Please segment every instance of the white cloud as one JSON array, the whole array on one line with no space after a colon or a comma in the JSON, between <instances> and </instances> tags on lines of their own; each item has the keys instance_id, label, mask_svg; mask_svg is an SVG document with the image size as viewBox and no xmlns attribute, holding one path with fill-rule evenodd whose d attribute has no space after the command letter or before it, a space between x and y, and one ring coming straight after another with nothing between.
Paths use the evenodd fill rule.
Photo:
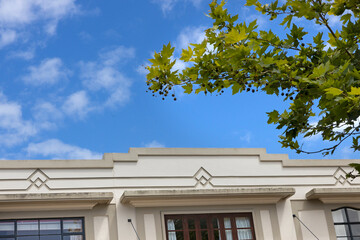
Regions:
<instances>
[{"instance_id":1,"label":"white cloud","mask_svg":"<svg viewBox=\"0 0 360 240\"><path fill-rule=\"evenodd\" d=\"M59 110L56 107L56 106L49 102L39 102L41 103L37 103L33 109L33 115L36 125L40 129L53 129L57 127L57 122L63 117L63 113Z\"/></svg>"},{"instance_id":2,"label":"white cloud","mask_svg":"<svg viewBox=\"0 0 360 240\"><path fill-rule=\"evenodd\" d=\"M165 14L173 9L174 6L177 1L178 0L153 0L153 2L159 5L163 13Z\"/></svg>"},{"instance_id":3,"label":"white cloud","mask_svg":"<svg viewBox=\"0 0 360 240\"><path fill-rule=\"evenodd\" d=\"M252 138L252 136L251 132L248 132L242 136L240 136L240 140L246 142L246 143L250 143Z\"/></svg>"},{"instance_id":4,"label":"white cloud","mask_svg":"<svg viewBox=\"0 0 360 240\"><path fill-rule=\"evenodd\" d=\"M15 102L8 101L6 97L0 91L0 145L13 146L25 141L31 136L36 135L37 131L36 127L29 121L25 121L23 118L21 105Z\"/></svg>"},{"instance_id":5,"label":"white cloud","mask_svg":"<svg viewBox=\"0 0 360 240\"><path fill-rule=\"evenodd\" d=\"M166 14L172 10L173 10L174 6L179 2L178 0L153 0L152 2L159 5L163 13ZM199 7L202 2L202 0L186 0L184 1L179 1L182 2L183 3L190 2L193 6L198 7Z\"/></svg>"},{"instance_id":6,"label":"white cloud","mask_svg":"<svg viewBox=\"0 0 360 240\"><path fill-rule=\"evenodd\" d=\"M60 81L61 80L67 79L67 78L70 73L63 65L61 59L57 58L49 58L51 59L46 59L41 62L38 66L30 66L28 69L28 74L23 77L23 80L28 84L37 86L42 85L52 85Z\"/></svg>"},{"instance_id":7,"label":"white cloud","mask_svg":"<svg viewBox=\"0 0 360 240\"><path fill-rule=\"evenodd\" d=\"M75 4L75 0L5 0L0 0L0 48L15 42L21 34L28 32L31 25L38 24L43 27L45 33L49 35L54 35L59 21L68 16L70 16L79 12L79 7Z\"/></svg>"},{"instance_id":8,"label":"white cloud","mask_svg":"<svg viewBox=\"0 0 360 240\"><path fill-rule=\"evenodd\" d=\"M75 116L81 118L85 117L87 113L91 110L89 106L89 100L86 92L82 90L74 93L67 98L62 107L63 111L67 114L73 116Z\"/></svg>"},{"instance_id":9,"label":"white cloud","mask_svg":"<svg viewBox=\"0 0 360 240\"><path fill-rule=\"evenodd\" d=\"M165 146L166 145L162 144L155 140L152 141L146 144L145 145L146 148L164 148Z\"/></svg>"},{"instance_id":10,"label":"white cloud","mask_svg":"<svg viewBox=\"0 0 360 240\"><path fill-rule=\"evenodd\" d=\"M78 11L78 7L75 3L75 0L54 0L50 1L46 0L0 0L0 26L14 28L23 26L34 22L39 20L56 21L56 22L61 19L68 15L76 13Z\"/></svg>"},{"instance_id":11,"label":"white cloud","mask_svg":"<svg viewBox=\"0 0 360 240\"><path fill-rule=\"evenodd\" d=\"M331 15L327 15L329 24L332 27L340 27L342 25L341 18L340 16Z\"/></svg>"},{"instance_id":12,"label":"white cloud","mask_svg":"<svg viewBox=\"0 0 360 240\"><path fill-rule=\"evenodd\" d=\"M137 73L141 75L146 75L148 74L148 70L145 69L145 67L151 65L147 62L143 64L138 66L136 69Z\"/></svg>"},{"instance_id":13,"label":"white cloud","mask_svg":"<svg viewBox=\"0 0 360 240\"><path fill-rule=\"evenodd\" d=\"M81 77L83 80L83 85L91 91L103 91L108 96L104 102L104 106L108 106L113 107L117 105L126 103L130 99L131 91L130 93L131 80L126 77L118 70L120 65L130 58L133 58L135 55L135 50L131 48L126 48L122 46L106 51L101 53L97 62L85 62L80 63L81 69Z\"/></svg>"},{"instance_id":14,"label":"white cloud","mask_svg":"<svg viewBox=\"0 0 360 240\"><path fill-rule=\"evenodd\" d=\"M4 30L0 32L0 48L1 48L12 43L16 40L17 36L17 33L13 30Z\"/></svg>"},{"instance_id":15,"label":"white cloud","mask_svg":"<svg viewBox=\"0 0 360 240\"><path fill-rule=\"evenodd\" d=\"M100 58L100 62L101 61L103 65L109 66L113 66L120 63L127 61L127 60L135 57L135 49L133 48L127 48L123 46L119 46L110 50L104 51L99 54Z\"/></svg>"},{"instance_id":16,"label":"white cloud","mask_svg":"<svg viewBox=\"0 0 360 240\"><path fill-rule=\"evenodd\" d=\"M30 60L34 58L35 52L33 48L30 48L30 49L22 51L11 52L8 57L11 58L17 58L26 60Z\"/></svg>"},{"instance_id":17,"label":"white cloud","mask_svg":"<svg viewBox=\"0 0 360 240\"><path fill-rule=\"evenodd\" d=\"M55 159L101 159L102 157L100 153L97 153L85 148L83 148L76 146L67 144L57 139L51 139L38 143L31 143L27 146L25 150L29 156L41 156L50 158Z\"/></svg>"},{"instance_id":18,"label":"white cloud","mask_svg":"<svg viewBox=\"0 0 360 240\"><path fill-rule=\"evenodd\" d=\"M175 46L177 50L180 50L188 47L190 43L200 44L205 38L205 32L204 32L206 28L202 26L198 26L200 27L187 27L182 30L178 36L175 42Z\"/></svg>"}]
</instances>

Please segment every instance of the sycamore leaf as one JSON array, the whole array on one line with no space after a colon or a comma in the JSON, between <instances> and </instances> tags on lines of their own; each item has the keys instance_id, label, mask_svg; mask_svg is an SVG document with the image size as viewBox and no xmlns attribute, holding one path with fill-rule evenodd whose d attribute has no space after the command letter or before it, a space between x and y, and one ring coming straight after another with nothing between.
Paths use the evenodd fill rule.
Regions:
<instances>
[{"instance_id":1,"label":"sycamore leaf","mask_svg":"<svg viewBox=\"0 0 360 240\"><path fill-rule=\"evenodd\" d=\"M273 112L267 112L267 114L269 118L267 122L269 124L273 123L277 123L279 119L280 115L279 117L279 112L275 110L271 111Z\"/></svg>"},{"instance_id":2,"label":"sycamore leaf","mask_svg":"<svg viewBox=\"0 0 360 240\"><path fill-rule=\"evenodd\" d=\"M187 84L181 87L186 91L183 92L188 94L192 93L192 84Z\"/></svg>"},{"instance_id":3,"label":"sycamore leaf","mask_svg":"<svg viewBox=\"0 0 360 240\"><path fill-rule=\"evenodd\" d=\"M337 88L331 87L326 89L325 88L325 92L330 95L337 96L341 94L342 92L343 94L343 91Z\"/></svg>"},{"instance_id":4,"label":"sycamore leaf","mask_svg":"<svg viewBox=\"0 0 360 240\"><path fill-rule=\"evenodd\" d=\"M251 6L256 5L257 1L258 0L246 0L246 2L245 6Z\"/></svg>"},{"instance_id":5,"label":"sycamore leaf","mask_svg":"<svg viewBox=\"0 0 360 240\"><path fill-rule=\"evenodd\" d=\"M247 36L245 31L242 31L240 32L233 28L229 33L225 34L225 42L229 44L237 43L238 42L245 39Z\"/></svg>"},{"instance_id":6,"label":"sycamore leaf","mask_svg":"<svg viewBox=\"0 0 360 240\"><path fill-rule=\"evenodd\" d=\"M190 61L190 60L193 55L193 51L191 47L189 45L188 50L183 49L182 52L180 60L182 60L186 62Z\"/></svg>"},{"instance_id":7,"label":"sycamore leaf","mask_svg":"<svg viewBox=\"0 0 360 240\"><path fill-rule=\"evenodd\" d=\"M240 90L241 85L237 83L234 83L232 87L232 93L233 95L238 93Z\"/></svg>"},{"instance_id":8,"label":"sycamore leaf","mask_svg":"<svg viewBox=\"0 0 360 240\"><path fill-rule=\"evenodd\" d=\"M351 91L347 93L350 95L360 95L360 88L358 87L351 87Z\"/></svg>"}]
</instances>

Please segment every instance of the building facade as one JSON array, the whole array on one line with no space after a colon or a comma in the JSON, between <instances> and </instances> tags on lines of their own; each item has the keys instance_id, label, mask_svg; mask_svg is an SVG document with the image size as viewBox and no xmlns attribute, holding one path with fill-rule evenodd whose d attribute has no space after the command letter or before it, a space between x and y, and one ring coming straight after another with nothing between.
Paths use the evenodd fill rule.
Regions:
<instances>
[{"instance_id":1,"label":"building facade","mask_svg":"<svg viewBox=\"0 0 360 240\"><path fill-rule=\"evenodd\" d=\"M346 178L346 172L350 171L348 164L359 160L290 160L286 154L267 154L265 149L217 149L131 148L128 153L105 153L102 160L0 160L0 240L137 240L188 240L211 239L304 240L319 239L323 240L348 239L360 239L360 179L352 181Z\"/></svg>"}]
</instances>

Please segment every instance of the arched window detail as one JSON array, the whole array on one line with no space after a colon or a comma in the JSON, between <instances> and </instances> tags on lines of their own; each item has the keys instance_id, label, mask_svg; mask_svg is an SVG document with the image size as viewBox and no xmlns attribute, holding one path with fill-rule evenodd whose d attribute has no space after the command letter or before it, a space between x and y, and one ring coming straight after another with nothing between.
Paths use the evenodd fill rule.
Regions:
<instances>
[{"instance_id":1,"label":"arched window detail","mask_svg":"<svg viewBox=\"0 0 360 240\"><path fill-rule=\"evenodd\" d=\"M348 207L342 207L344 208L340 208L332 210L332 214L337 240L360 240L360 210Z\"/></svg>"}]
</instances>

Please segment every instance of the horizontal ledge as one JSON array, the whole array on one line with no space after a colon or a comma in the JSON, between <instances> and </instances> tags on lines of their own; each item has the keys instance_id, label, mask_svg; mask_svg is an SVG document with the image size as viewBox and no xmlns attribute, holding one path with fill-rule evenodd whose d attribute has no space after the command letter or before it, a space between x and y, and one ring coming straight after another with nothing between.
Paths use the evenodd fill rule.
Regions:
<instances>
[{"instance_id":1,"label":"horizontal ledge","mask_svg":"<svg viewBox=\"0 0 360 240\"><path fill-rule=\"evenodd\" d=\"M129 191L125 191L119 201L124 204L129 204L135 207L149 207L172 206L188 206L211 205L225 205L248 204L265 204L276 203L282 199L292 196L295 192L295 188L228 188L224 189L211 189L179 190L169 190Z\"/></svg>"},{"instance_id":2,"label":"horizontal ledge","mask_svg":"<svg viewBox=\"0 0 360 240\"><path fill-rule=\"evenodd\" d=\"M322 201L324 203L360 203L360 188L315 188L311 190L306 194L306 198L309 200L314 200L314 199Z\"/></svg>"},{"instance_id":3,"label":"horizontal ledge","mask_svg":"<svg viewBox=\"0 0 360 240\"><path fill-rule=\"evenodd\" d=\"M85 169L90 168L94 168L98 169L105 168L113 168L113 159L91 160L58 160L53 160L0 160L1 165L0 169L34 169L38 168L45 169L66 169L81 168Z\"/></svg>"},{"instance_id":4,"label":"horizontal ledge","mask_svg":"<svg viewBox=\"0 0 360 240\"><path fill-rule=\"evenodd\" d=\"M37 211L60 210L78 210L91 209L98 204L109 204L113 198L113 192L84 192L82 193L43 193L21 194L0 194L0 212L19 211Z\"/></svg>"}]
</instances>

